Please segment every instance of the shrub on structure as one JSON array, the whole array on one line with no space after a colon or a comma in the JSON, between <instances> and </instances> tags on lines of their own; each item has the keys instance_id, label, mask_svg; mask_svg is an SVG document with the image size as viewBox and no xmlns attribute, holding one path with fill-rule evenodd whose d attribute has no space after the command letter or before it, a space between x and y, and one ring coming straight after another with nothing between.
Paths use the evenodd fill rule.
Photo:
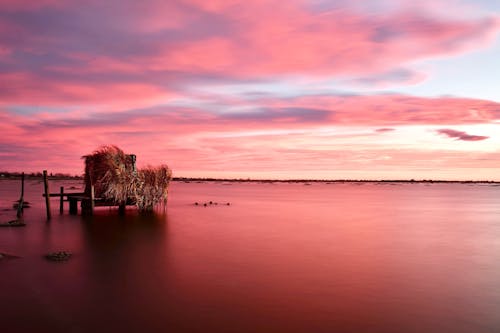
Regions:
<instances>
[{"instance_id":1,"label":"shrub on structure","mask_svg":"<svg viewBox=\"0 0 500 333\"><path fill-rule=\"evenodd\" d=\"M139 210L144 211L152 210L158 203L165 203L167 199L169 183L172 177L172 171L167 165L163 165L156 167L149 166L137 171L135 163L136 159L135 155L126 154L119 148L115 146L102 146L91 154L83 156L85 163L85 194L90 195L91 187L93 184L95 197L110 200L119 205L135 203Z\"/></svg>"}]
</instances>

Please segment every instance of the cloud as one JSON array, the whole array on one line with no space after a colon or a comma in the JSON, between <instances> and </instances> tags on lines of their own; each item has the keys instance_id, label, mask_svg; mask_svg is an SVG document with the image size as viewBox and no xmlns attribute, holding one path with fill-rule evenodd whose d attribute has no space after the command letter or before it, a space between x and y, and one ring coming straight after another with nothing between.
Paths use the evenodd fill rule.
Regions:
<instances>
[{"instance_id":1,"label":"cloud","mask_svg":"<svg viewBox=\"0 0 500 333\"><path fill-rule=\"evenodd\" d=\"M366 88L416 84L428 75L412 68L417 61L460 54L488 47L499 33L499 17L493 12L457 13L457 9L443 11L451 0L441 1L439 11L435 1L419 1L409 7L396 0L371 1L261 0L249 1L227 0L151 0L67 1L59 0L21 1L5 0L0 7L0 131L4 134L0 140L1 167L40 169L45 165L59 165L66 170L81 170L80 156L103 144L117 143L126 150L140 153L143 160L153 163L165 158L175 162L174 169L184 171L229 169L242 170L250 166L261 171L299 166L304 169L325 168L343 159L345 169L370 161L383 165L411 163L411 151L402 158L386 146L381 153L368 149L389 138L378 134L397 129L393 136L405 136L404 126L491 124L500 120L500 102L450 96L431 98L394 94L334 93L328 88L316 90L318 86L332 82ZM456 138L472 140L481 137L464 134ZM301 159L303 155L319 160L308 166L310 159ZM339 148L336 143L357 151L351 156L348 148ZM418 151L416 158L433 156ZM352 144L355 140L366 147Z\"/></svg>"},{"instance_id":2,"label":"cloud","mask_svg":"<svg viewBox=\"0 0 500 333\"><path fill-rule=\"evenodd\" d=\"M351 84L363 86L382 88L393 85L402 85L400 84L411 85L416 84L422 82L426 77L426 75L408 69L398 68L386 72L373 74L367 76L354 78L346 81L347 84Z\"/></svg>"},{"instance_id":3,"label":"cloud","mask_svg":"<svg viewBox=\"0 0 500 333\"><path fill-rule=\"evenodd\" d=\"M379 128L374 131L378 133L382 133L394 131L396 130L393 128Z\"/></svg>"},{"instance_id":4,"label":"cloud","mask_svg":"<svg viewBox=\"0 0 500 333\"><path fill-rule=\"evenodd\" d=\"M276 80L301 75L309 79L342 78L355 83L380 87L396 84L414 84L426 76L403 67L417 60L460 53L485 47L494 39L499 30L498 17L485 15L468 18L425 14L433 9L428 3L410 11L389 0L392 10L371 12L371 8L343 1L336 6L317 6L312 2L295 0L277 3L272 1L220 1L212 2L179 0L166 2L154 0L139 3L129 0L67 2L47 0L34 5L26 1L10 1L0 9L0 62L2 101L12 103L69 104L74 102L92 104L97 102L114 103L120 98L128 98L135 90L140 97L159 99L180 93L202 81L241 82L252 80ZM111 91L108 97L102 91Z\"/></svg>"},{"instance_id":5,"label":"cloud","mask_svg":"<svg viewBox=\"0 0 500 333\"><path fill-rule=\"evenodd\" d=\"M489 138L488 136L484 136L472 135L466 133L466 132L454 130L452 129L440 129L436 131L439 134L444 135L451 138L455 138L456 140L467 141L480 141L485 140Z\"/></svg>"}]
</instances>

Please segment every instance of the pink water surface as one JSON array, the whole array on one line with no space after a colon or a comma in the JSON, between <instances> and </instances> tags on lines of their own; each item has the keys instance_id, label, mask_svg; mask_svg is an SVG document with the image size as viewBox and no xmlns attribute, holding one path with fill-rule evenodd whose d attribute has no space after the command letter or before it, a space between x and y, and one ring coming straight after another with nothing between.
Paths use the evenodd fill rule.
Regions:
<instances>
[{"instance_id":1,"label":"pink water surface","mask_svg":"<svg viewBox=\"0 0 500 333\"><path fill-rule=\"evenodd\" d=\"M101 208L90 218L59 213L57 199L52 200L53 220L46 223L41 182L29 181L26 186L26 199L34 206L25 212L26 228L0 229L0 251L22 257L0 261L0 330L7 332L366 332L500 332L500 187L482 184L325 184L195 183L173 182L167 207L144 217L130 209L124 217L119 217L116 210ZM0 209L9 208L19 195L19 182L4 180L0 182ZM47 262L41 255L55 250L68 250L75 253L70 261L62 263ZM80 187L78 182L51 182L53 193L62 185ZM0 211L2 221L15 217L14 210ZM218 202L204 207L202 202Z\"/></svg>"}]
</instances>

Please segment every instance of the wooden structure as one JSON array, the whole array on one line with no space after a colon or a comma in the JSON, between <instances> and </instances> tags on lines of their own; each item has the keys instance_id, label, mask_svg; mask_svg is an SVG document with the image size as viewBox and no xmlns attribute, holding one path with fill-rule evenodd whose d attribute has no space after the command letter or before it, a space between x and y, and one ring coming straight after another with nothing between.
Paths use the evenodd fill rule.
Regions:
<instances>
[{"instance_id":1,"label":"wooden structure","mask_svg":"<svg viewBox=\"0 0 500 333\"><path fill-rule=\"evenodd\" d=\"M116 146L103 146L92 154L83 156L85 161L84 192L80 193L66 193L61 186L59 193L50 193L47 178L47 171L44 169L44 185L47 213L47 219L51 219L50 204L50 197L60 197L59 210L63 212L64 201L69 202L69 214L77 214L78 202L81 202L82 215L92 215L94 210L95 206L118 206L120 214L124 214L126 205L134 205L141 211L148 211L153 210L154 206L160 203L166 203L169 183L173 174L168 166L149 167L139 170L135 169L136 156L132 154L126 154Z\"/></svg>"},{"instance_id":2,"label":"wooden structure","mask_svg":"<svg viewBox=\"0 0 500 333\"><path fill-rule=\"evenodd\" d=\"M128 203L124 205L117 204L104 198L94 197L92 195L88 196L85 192L65 192L64 187L60 187L60 192L56 193L44 193L43 195L46 199L52 197L59 197L59 211L61 215L64 211L64 202L68 202L69 214L74 215L78 215L78 203L80 203L82 215L92 215L95 207L98 206L118 206L118 210L121 215L125 214L125 209L126 205L136 205L133 203ZM50 201L47 207L47 219L51 220ZM93 193L93 190L90 191Z\"/></svg>"}]
</instances>

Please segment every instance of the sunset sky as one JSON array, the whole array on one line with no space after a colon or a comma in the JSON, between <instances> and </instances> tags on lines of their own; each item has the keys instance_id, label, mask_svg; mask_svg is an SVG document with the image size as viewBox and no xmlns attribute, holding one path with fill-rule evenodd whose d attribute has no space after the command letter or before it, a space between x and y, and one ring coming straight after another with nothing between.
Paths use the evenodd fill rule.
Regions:
<instances>
[{"instance_id":1,"label":"sunset sky","mask_svg":"<svg viewBox=\"0 0 500 333\"><path fill-rule=\"evenodd\" d=\"M105 144L116 144L127 152L137 154L138 165L167 163L177 176L262 178L463 179L500 180L500 0L424 0L418 1L366 0L213 0L105 0L0 0L0 171L48 171L83 174L82 156Z\"/></svg>"}]
</instances>

